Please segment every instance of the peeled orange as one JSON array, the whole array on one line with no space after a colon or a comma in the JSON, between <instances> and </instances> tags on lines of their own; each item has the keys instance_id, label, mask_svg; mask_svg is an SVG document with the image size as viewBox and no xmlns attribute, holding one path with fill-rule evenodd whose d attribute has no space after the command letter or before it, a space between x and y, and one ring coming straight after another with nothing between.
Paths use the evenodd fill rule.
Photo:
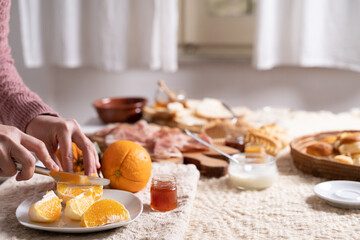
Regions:
<instances>
[{"instance_id":1,"label":"peeled orange","mask_svg":"<svg viewBox=\"0 0 360 240\"><path fill-rule=\"evenodd\" d=\"M80 221L82 216L87 209L95 202L91 188L90 191L85 192L69 200L66 204L65 210L64 212L66 217L76 221Z\"/></svg>"},{"instance_id":2,"label":"peeled orange","mask_svg":"<svg viewBox=\"0 0 360 240\"><path fill-rule=\"evenodd\" d=\"M54 222L60 217L62 205L61 207L61 201L56 195L53 191L49 191L44 195L42 199L36 202L32 205L31 206L28 213L30 220L37 222Z\"/></svg>"},{"instance_id":3,"label":"peeled orange","mask_svg":"<svg viewBox=\"0 0 360 240\"><path fill-rule=\"evenodd\" d=\"M105 151L102 160L102 172L105 178L110 179L110 187L122 190L133 192L139 191L145 187L151 175L151 159L148 153L145 148L138 144L134 142L125 140L121 140L111 144Z\"/></svg>"},{"instance_id":4,"label":"peeled orange","mask_svg":"<svg viewBox=\"0 0 360 240\"><path fill-rule=\"evenodd\" d=\"M122 221L126 221L130 220L130 215L128 211L124 206L124 205L114 200L110 199L104 199L96 202L84 213L81 219L81 223L82 227L94 227L114 223Z\"/></svg>"},{"instance_id":5,"label":"peeled orange","mask_svg":"<svg viewBox=\"0 0 360 240\"><path fill-rule=\"evenodd\" d=\"M87 191L92 191L93 197L95 201L96 201L101 198L101 197L103 193L103 186L82 186L70 185L62 183L58 183L57 186L57 194L63 201L65 203L71 199Z\"/></svg>"}]
</instances>

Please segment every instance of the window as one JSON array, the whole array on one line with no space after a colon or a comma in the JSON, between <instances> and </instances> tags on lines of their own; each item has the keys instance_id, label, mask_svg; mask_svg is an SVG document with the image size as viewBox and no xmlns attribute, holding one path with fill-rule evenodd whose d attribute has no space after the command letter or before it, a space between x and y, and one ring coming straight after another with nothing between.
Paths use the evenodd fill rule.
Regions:
<instances>
[{"instance_id":1,"label":"window","mask_svg":"<svg viewBox=\"0 0 360 240\"><path fill-rule=\"evenodd\" d=\"M255 4L254 0L180 0L179 42L180 52L185 55L195 55L221 57L241 57L250 58L252 51L252 45L254 37L254 32L255 16L254 14Z\"/></svg>"}]
</instances>

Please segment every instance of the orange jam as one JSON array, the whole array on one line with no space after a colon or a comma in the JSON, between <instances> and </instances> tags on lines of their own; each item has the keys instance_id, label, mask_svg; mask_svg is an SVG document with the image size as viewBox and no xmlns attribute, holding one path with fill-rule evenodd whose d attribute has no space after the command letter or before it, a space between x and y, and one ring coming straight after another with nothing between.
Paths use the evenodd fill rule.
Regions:
<instances>
[{"instance_id":1,"label":"orange jam","mask_svg":"<svg viewBox=\"0 0 360 240\"><path fill-rule=\"evenodd\" d=\"M168 175L159 175L161 176L157 176L153 177L152 181L151 190L151 207L153 210L165 212L165 211L169 211L174 209L177 208L177 192L176 179L174 176Z\"/></svg>"}]
</instances>

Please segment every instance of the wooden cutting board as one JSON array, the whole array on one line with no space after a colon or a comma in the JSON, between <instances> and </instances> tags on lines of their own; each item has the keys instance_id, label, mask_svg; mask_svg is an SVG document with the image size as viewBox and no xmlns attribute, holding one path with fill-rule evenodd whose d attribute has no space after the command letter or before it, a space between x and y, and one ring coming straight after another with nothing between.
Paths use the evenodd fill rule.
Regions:
<instances>
[{"instance_id":1,"label":"wooden cutting board","mask_svg":"<svg viewBox=\"0 0 360 240\"><path fill-rule=\"evenodd\" d=\"M210 150L198 152L189 152L183 153L183 158L178 158L160 159L152 158L152 162L172 162L180 164L194 164L198 169L202 175L209 177L221 177L227 175L228 165L228 161L226 157L211 149ZM235 154L240 152L238 150L224 145L215 144L214 146L218 148L224 152L230 155Z\"/></svg>"},{"instance_id":2,"label":"wooden cutting board","mask_svg":"<svg viewBox=\"0 0 360 240\"><path fill-rule=\"evenodd\" d=\"M226 175L228 170L228 165L229 161L226 157L211 149L203 152L195 152L183 153L184 159L184 164L194 164L198 169L202 175L209 177L221 177ZM218 148L224 152L230 155L235 154L240 152L238 150L227 146L215 144L214 146Z\"/></svg>"},{"instance_id":3,"label":"wooden cutting board","mask_svg":"<svg viewBox=\"0 0 360 240\"><path fill-rule=\"evenodd\" d=\"M172 162L180 164L194 164L198 169L202 175L209 177L221 177L226 175L228 170L228 161L225 157L213 150L211 149L206 151L190 152L183 153L183 158L175 157L170 158L166 159L157 159L152 156L152 162ZM224 152L231 155L235 154L240 152L236 149L218 143L213 145L218 148ZM96 141L99 145L103 153L107 147L103 138L91 136L92 135L87 135L92 141Z\"/></svg>"}]
</instances>

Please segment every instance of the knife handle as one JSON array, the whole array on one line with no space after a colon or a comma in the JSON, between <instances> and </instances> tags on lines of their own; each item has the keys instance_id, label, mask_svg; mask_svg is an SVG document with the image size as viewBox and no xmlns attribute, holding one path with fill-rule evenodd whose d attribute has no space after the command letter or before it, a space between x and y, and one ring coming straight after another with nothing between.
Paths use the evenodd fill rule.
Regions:
<instances>
[{"instance_id":1,"label":"knife handle","mask_svg":"<svg viewBox=\"0 0 360 240\"><path fill-rule=\"evenodd\" d=\"M47 169L43 167L37 166L35 164L35 173L36 173L49 176L50 174L50 170ZM22 165L19 163L15 161L14 164L15 162L16 168L19 171L23 170L22 169Z\"/></svg>"}]
</instances>

